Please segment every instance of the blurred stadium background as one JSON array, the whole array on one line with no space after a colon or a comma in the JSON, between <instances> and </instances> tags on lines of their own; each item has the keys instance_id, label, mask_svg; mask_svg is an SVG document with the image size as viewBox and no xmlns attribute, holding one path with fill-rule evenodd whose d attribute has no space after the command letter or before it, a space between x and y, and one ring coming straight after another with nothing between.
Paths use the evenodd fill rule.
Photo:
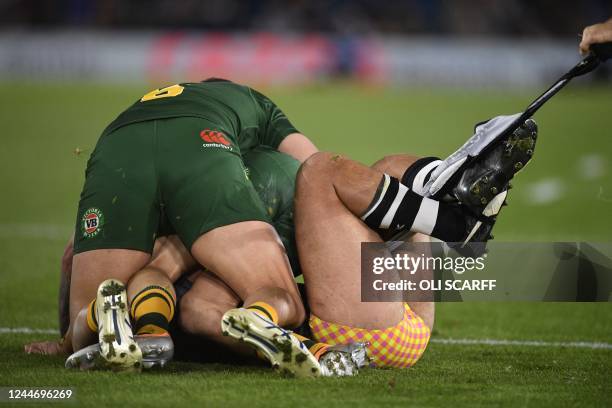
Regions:
<instances>
[{"instance_id":1,"label":"blurred stadium background","mask_svg":"<svg viewBox=\"0 0 612 408\"><path fill-rule=\"evenodd\" d=\"M386 154L406 152L422 155L447 155L471 134L473 124L496 115L517 112L578 60L578 35L585 26L612 17L611 1L492 0L458 1L290 0L183 0L0 0L0 125L0 349L0 385L75 385L81 404L142 403L145 391L152 402L171 398L177 404L193 403L268 406L267 394L289 403L309 402L323 406L383 404L454 405L610 405L612 350L608 348L443 343L448 339L486 339L547 342L592 342L608 344L612 341L612 309L609 304L439 304L433 343L420 364L405 372L369 370L351 381L328 380L301 386L257 369L175 364L168 373L137 377L99 373L89 376L61 371L62 359L21 355L23 342L55 337L57 277L63 245L71 232L86 160L103 128L123 109L152 88L214 76L225 77L256 87L270 95L302 131L322 149L340 151L369 164ZM495 232L497 240L612 241L611 64L575 81L537 113L541 136L534 162L520 175Z\"/></svg>"},{"instance_id":2,"label":"blurred stadium background","mask_svg":"<svg viewBox=\"0 0 612 408\"><path fill-rule=\"evenodd\" d=\"M371 0L298 1L246 0L171 1L167 0L133 1L103 0L5 0L0 3L0 24L4 27L0 47L0 76L26 79L79 79L105 81L149 80L154 82L196 80L213 75L228 76L238 81L263 84L301 84L340 78L350 78L368 84L469 87L514 87L540 84L565 69L576 59L575 44L582 27L612 15L611 2L600 0L575 2L542 0L448 1L407 0L382 2Z\"/></svg>"}]
</instances>

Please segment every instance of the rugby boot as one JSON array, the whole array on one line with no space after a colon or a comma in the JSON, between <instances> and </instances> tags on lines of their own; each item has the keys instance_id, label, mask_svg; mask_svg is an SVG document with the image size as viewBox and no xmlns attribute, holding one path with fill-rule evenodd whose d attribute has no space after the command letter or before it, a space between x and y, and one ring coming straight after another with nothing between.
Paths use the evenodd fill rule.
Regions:
<instances>
[{"instance_id":1,"label":"rugby boot","mask_svg":"<svg viewBox=\"0 0 612 408\"><path fill-rule=\"evenodd\" d=\"M120 371L140 371L142 363L142 351L134 339L131 327L126 289L122 283L112 278L101 283L97 293L96 307L98 326L98 334L101 356L109 368Z\"/></svg>"},{"instance_id":2,"label":"rugby boot","mask_svg":"<svg viewBox=\"0 0 612 408\"><path fill-rule=\"evenodd\" d=\"M520 113L509 116L499 116L476 126L474 135L460 148L437 166L424 186L424 196L436 199L453 200L454 189L461 183L463 188L469 180L465 180L464 173L470 168L470 177L475 178L473 173L478 172L480 177L472 182L479 182L478 186L484 184L485 190L477 190L478 199L482 200L479 205L483 208L498 193L503 191L509 180L529 162L533 154L537 135L537 125L531 118L522 123L517 123Z\"/></svg>"},{"instance_id":3,"label":"rugby boot","mask_svg":"<svg viewBox=\"0 0 612 408\"><path fill-rule=\"evenodd\" d=\"M463 252L471 252L475 255L482 254L487 241L492 238L491 231L501 209L505 204L508 191L511 187L510 180L530 162L534 152L537 136L537 126L534 120L529 119L506 137L500 138L477 156L472 158L459 176L449 187L448 195L458 202L465 211L467 227L467 235L459 248L472 247Z\"/></svg>"},{"instance_id":4,"label":"rugby boot","mask_svg":"<svg viewBox=\"0 0 612 408\"><path fill-rule=\"evenodd\" d=\"M221 325L223 335L231 337L241 342L245 342L254 348L270 362L273 368L283 374L296 377L316 377L322 375L320 364L306 346L288 331L280 327L271 321L245 308L230 309L222 316Z\"/></svg>"},{"instance_id":5,"label":"rugby boot","mask_svg":"<svg viewBox=\"0 0 612 408\"><path fill-rule=\"evenodd\" d=\"M174 352L174 346L170 335L165 334L163 335L136 335L135 340L142 352L142 368L146 370L150 369L163 368L172 359ZM102 358L100 351L100 345L96 343L80 350L74 353L67 358L65 365L66 368L73 368L83 370L105 369L109 367L106 360Z\"/></svg>"},{"instance_id":6,"label":"rugby boot","mask_svg":"<svg viewBox=\"0 0 612 408\"><path fill-rule=\"evenodd\" d=\"M367 354L367 348L365 343L351 343L346 345L342 344L330 346L327 348L319 359L319 363L321 367L321 376L353 376L358 374L358 369L366 366L369 362Z\"/></svg>"}]
</instances>

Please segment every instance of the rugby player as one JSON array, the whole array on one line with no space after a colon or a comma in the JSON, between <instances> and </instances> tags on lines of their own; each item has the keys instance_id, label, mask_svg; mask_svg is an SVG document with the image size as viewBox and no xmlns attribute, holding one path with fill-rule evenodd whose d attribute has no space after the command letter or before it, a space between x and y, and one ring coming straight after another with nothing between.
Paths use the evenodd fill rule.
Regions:
<instances>
[{"instance_id":1,"label":"rugby player","mask_svg":"<svg viewBox=\"0 0 612 408\"><path fill-rule=\"evenodd\" d=\"M295 207L297 218L298 238L311 312L309 322L313 335L320 343L342 344L366 341L369 354L376 366L407 367L416 363L425 349L434 323L434 302L388 303L362 303L359 282L359 254L361 242L380 242L382 221L394 207L401 208L405 203L396 199L400 193L408 194L407 184L415 191L423 191L428 180L446 163L434 158L418 159L405 155L392 156L379 161L370 169L337 155L318 153L307 160L300 173ZM496 218L484 213L487 208L496 214L501 204L499 197L505 198L509 181L532 157L537 131L534 121L528 121L513 133L492 144L488 153L476 156L470 165L461 171L455 171L457 177L447 177L446 195L464 204L456 206L460 212L470 209L464 216L463 237L474 222L469 220L478 212L483 216L474 218L486 224L479 238L485 241ZM201 274L195 280L192 287L182 298L180 323L184 331L223 342L218 323L224 312L239 305L241 301L228 286L211 274ZM340 197L347 193L340 185L367 185L367 178L378 178L382 180L375 193L365 193L373 196L368 211L357 209L365 223L348 209ZM293 192L293 176L284 178L284 183L276 183L278 190L258 191L267 203L286 202ZM434 211L426 206L442 204L421 198L417 213L426 212L432 218L426 224L414 215L410 230L418 228L423 232L435 229ZM450 157L466 158L467 149L463 148ZM412 240L427 241L427 235L416 234ZM289 233L284 241L287 247L293 248ZM265 185L275 178L268 176L260 178ZM367 214L379 214L375 222ZM172 259L180 259L182 254L189 256L187 250ZM179 264L194 263L187 258ZM354 199L353 195L348 195L347 201ZM421 222L421 226L414 227L415 222ZM270 200L270 196L282 198ZM475 186L483 189L476 192ZM498 207L491 210L490 204Z\"/></svg>"},{"instance_id":2,"label":"rugby player","mask_svg":"<svg viewBox=\"0 0 612 408\"><path fill-rule=\"evenodd\" d=\"M188 279L184 278L177 284L177 308L178 320L171 332L193 343L202 344L201 338L205 337L243 355L253 355L251 349L243 347L231 339L222 335L219 323L225 312L240 305L241 301L229 287L209 272L192 272L199 267L175 235L157 238L151 262L145 269L161 270L173 282L183 275L190 275ZM285 248L294 273L299 276L300 270L294 238L293 217L293 202L295 179L300 163L292 157L266 147L260 146L244 154L244 160L251 180ZM345 348L334 347L329 350L321 350L319 357L324 375L356 372L356 364L363 364L365 356L363 349L357 347L347 348L356 361L347 360ZM163 338L138 335L136 340L143 352L143 368L162 366L173 356L172 343ZM69 286L71 272L72 242L68 242L62 260L62 276L60 288L60 332L63 337L67 332L67 308L69 293L65 288ZM99 348L97 344L72 355L67 361L67 367L92 368L96 365ZM62 348L61 342L40 342L27 345L26 351L47 354L68 353L72 350ZM132 282L139 279L140 271L127 285L130 294ZM181 354L193 355L199 350L181 350ZM192 340L190 334L199 336L197 340ZM226 359L234 360L229 355L225 353ZM346 366L338 368L338 361ZM215 353L224 352L217 347ZM301 338L308 344L308 339Z\"/></svg>"},{"instance_id":3,"label":"rugby player","mask_svg":"<svg viewBox=\"0 0 612 408\"><path fill-rule=\"evenodd\" d=\"M365 342L374 365L381 367L409 367L418 361L427 346L434 322L434 302L361 302L361 242L382 242L381 233L408 230L421 233L413 236L413 241L427 241L430 235L448 242L486 242L489 238L498 213L505 200L510 180L532 157L537 131L535 123L530 119L515 131L492 143L480 153L468 158L470 142L484 146L487 142L478 135L443 162L436 158L416 158L402 155L387 157L370 168L338 155L317 152L303 164L297 182L295 205L296 238L311 312L309 322L313 340L329 344ZM463 223L447 216L446 212L459 211L464 214ZM437 181L437 195L447 197L443 202L430 199ZM468 166L446 166L457 158ZM472 255L483 249L481 244L471 246ZM415 192L423 195L418 197L408 197ZM436 171L445 168L446 174Z\"/></svg>"},{"instance_id":4,"label":"rugby player","mask_svg":"<svg viewBox=\"0 0 612 408\"><path fill-rule=\"evenodd\" d=\"M268 146L303 160L316 150L313 144L296 130L272 101L250 88L226 81L214 80L201 83L179 84L150 92L125 111L103 132L89 161L77 216L71 281L68 336L75 351L91 343L96 333L103 357L111 367L121 369L140 368L142 352L133 338L132 323L137 334L167 335L167 327L174 314L175 295L166 275L154 267L143 270L149 262L161 221L165 219L197 262L212 272L236 293L243 307L226 311L225 318L237 339L250 343L258 343L262 337L283 353L270 354L269 349L261 351L274 365L298 375L320 375L318 360L298 337L280 328L298 326L305 319L305 312L284 249L246 172L242 155L257 146ZM129 280L133 289L129 299L124 286Z\"/></svg>"},{"instance_id":5,"label":"rugby player","mask_svg":"<svg viewBox=\"0 0 612 408\"><path fill-rule=\"evenodd\" d=\"M309 325L315 340L323 344L347 344L366 341L369 355L375 365L381 367L409 367L418 361L425 349L434 323L434 302L393 302L361 303L360 268L361 242L381 242L384 229L398 230L397 224L404 224L404 230L421 232L413 236L413 241L428 241L427 233L441 238L446 233L449 241L469 241L486 242L506 196L510 180L532 159L537 133L535 122L529 120L514 131L495 141L476 135L467 144L444 161L433 158L417 158L404 155L387 157L369 168L338 155L317 152L307 160L299 172L295 208L297 241L310 311ZM233 308L239 300L232 296L230 288L210 277L203 277L181 301L183 328L188 331L206 336L215 336L215 317L209 323L200 310L209 310L216 301L220 316L224 309ZM436 232L441 211L462 212L461 220L451 218L444 220L454 228ZM431 196L426 185L434 185L437 180L439 189L436 194L448 197L443 203L423 196L409 197L410 190ZM449 163L466 163L473 146L479 151L464 168Z\"/></svg>"},{"instance_id":6,"label":"rugby player","mask_svg":"<svg viewBox=\"0 0 612 408\"><path fill-rule=\"evenodd\" d=\"M446 160L399 155L386 157L369 168L342 156L328 153L315 153L302 165L297 180L295 203L296 238L310 311L309 328L315 341L330 345L366 343L369 356L376 367L409 367L417 362L426 348L434 322L434 302L361 302L360 256L361 242L381 242L383 236L403 230L413 233L411 241L429 241L428 235L451 242L485 242L491 238L491 231L508 192L510 180L532 159L537 135L537 127L534 121L528 120L515 129L502 126L506 133L499 138L485 137L479 132ZM222 299L216 306L221 310L234 307L238 299L232 297L230 288L209 276L196 283L182 301L182 323L185 330L207 336L215 336L214 318L212 329L199 312L217 301L212 296ZM509 123L505 118L496 118L484 125L489 130L502 122ZM473 245L471 251L483 251L482 245ZM444 197L444 201L432 200L433 195Z\"/></svg>"},{"instance_id":7,"label":"rugby player","mask_svg":"<svg viewBox=\"0 0 612 408\"><path fill-rule=\"evenodd\" d=\"M449 242L486 242L505 196L508 182L531 158L536 136L535 123L529 122L500 139L482 139L478 133L464 147L444 161L431 158L416 160L408 156L398 156L380 161L373 170L337 155L315 154L302 169L296 203L298 239L307 281L309 301L314 305L310 324L316 336L321 339L326 335L340 343L360 339L373 340L371 344L388 344L387 339L396 339L395 349L384 351L369 348L378 365L407 366L415 363L424 349L433 323L433 304L412 305L417 314L406 304L390 303L392 309L361 304L355 283L359 268L353 264L358 257L353 255L360 242L380 240L380 229L395 229L428 234ZM348 251L343 247L335 247L336 253L346 253L348 263L338 262L345 258L323 248L328 243L318 236L332 236L335 229L341 232L339 236L356 238ZM249 324L235 327L226 314L222 319L224 333L240 339L241 334L230 330L250 332ZM479 144L488 151L478 150L475 160L470 160L469 166L462 166L471 152L470 145ZM425 197L445 194L457 202L449 203ZM339 283L343 289L348 281L349 287L345 294L337 298ZM334 270L346 270L346 282ZM493 128L501 121L492 120L486 125ZM266 349L260 344L255 344L264 354ZM482 191L475 192L475 186L482 186ZM386 170L388 174L380 173L380 169ZM228 286L224 289L229 292L232 288ZM215 293L222 289L217 285Z\"/></svg>"}]
</instances>

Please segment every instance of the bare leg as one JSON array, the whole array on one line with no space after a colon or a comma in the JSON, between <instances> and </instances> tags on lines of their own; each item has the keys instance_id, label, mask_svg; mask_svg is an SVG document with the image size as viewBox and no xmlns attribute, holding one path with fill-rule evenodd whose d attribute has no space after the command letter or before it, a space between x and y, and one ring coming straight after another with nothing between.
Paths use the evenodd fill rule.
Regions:
<instances>
[{"instance_id":1,"label":"bare leg","mask_svg":"<svg viewBox=\"0 0 612 408\"><path fill-rule=\"evenodd\" d=\"M405 154L401 154L399 155L394 155L386 156L378 161L372 165L372 169L373 168L383 173L389 174L391 176L400 179L408 168L418 159L418 157Z\"/></svg>"},{"instance_id":2,"label":"bare leg","mask_svg":"<svg viewBox=\"0 0 612 408\"><path fill-rule=\"evenodd\" d=\"M283 247L272 225L258 221L248 221L220 227L210 231L200 237L193 245L191 250L193 255L200 264L212 271L243 300L245 308L258 301L269 303L278 313L278 325L285 327L296 327L305 319L305 312Z\"/></svg>"},{"instance_id":3,"label":"bare leg","mask_svg":"<svg viewBox=\"0 0 612 408\"><path fill-rule=\"evenodd\" d=\"M401 155L395 155L387 156L375 163L372 167L393 177L400 179L408 167L412 165L419 157L403 154ZM419 316L420 316L431 331L433 328L435 317L435 302L408 302L409 307ZM428 242L431 238L423 234L415 233L410 238L410 242Z\"/></svg>"},{"instance_id":4,"label":"bare leg","mask_svg":"<svg viewBox=\"0 0 612 408\"><path fill-rule=\"evenodd\" d=\"M245 342L257 350L259 356L266 358L275 369L300 377L337 374L352 374L352 366L347 359L332 372L326 365L326 372L318 360L332 354L326 352L328 347L285 331L282 327L296 327L305 319L305 312L290 266L280 239L271 225L258 221L248 221L217 228L201 236L192 246L192 254L203 266L212 271L243 300L243 308L233 308L224 313L219 322L223 335L231 337L236 341Z\"/></svg>"},{"instance_id":5,"label":"bare leg","mask_svg":"<svg viewBox=\"0 0 612 408\"><path fill-rule=\"evenodd\" d=\"M130 303L141 290L148 286L158 286L164 288L176 299L176 296L173 284L182 274L195 270L198 266L194 259L176 235L173 235L165 237L161 237L156 240L152 256L150 262L142 269L132 277L127 286L128 296Z\"/></svg>"},{"instance_id":6,"label":"bare leg","mask_svg":"<svg viewBox=\"0 0 612 408\"><path fill-rule=\"evenodd\" d=\"M303 166L298 177L295 202L296 238L310 306L313 313L324 320L350 326L372 329L383 329L394 325L403 318L403 303L361 303L360 268L360 260L361 242L381 242L379 235L364 224L345 204L339 197L335 187L333 172L338 160L343 158L321 157L321 164L310 163ZM380 180L381 173L360 165L350 166L354 171L354 177L348 182L354 190L368 196L361 202L362 212L369 203ZM365 190L359 181L359 177L366 175ZM323 161L330 162L328 167Z\"/></svg>"},{"instance_id":7,"label":"bare leg","mask_svg":"<svg viewBox=\"0 0 612 408\"><path fill-rule=\"evenodd\" d=\"M170 322L174 319L176 304L176 295L173 283L183 274L192 271L199 266L176 235L158 238L155 243L152 258L148 265L133 276L127 286L127 293L130 306L130 314L135 334L142 336L169 336Z\"/></svg>"},{"instance_id":8,"label":"bare leg","mask_svg":"<svg viewBox=\"0 0 612 408\"><path fill-rule=\"evenodd\" d=\"M323 178L322 184L326 184L328 192L333 192L336 198L354 215L363 218L368 226L373 229L402 230L409 232L420 232L448 242L458 242L463 240L468 232L465 216L457 207L422 196L408 187L401 184L397 178L386 175L374 168L370 168L342 156L328 153L315 153L301 167L300 178L308 182L309 178Z\"/></svg>"},{"instance_id":9,"label":"bare leg","mask_svg":"<svg viewBox=\"0 0 612 408\"><path fill-rule=\"evenodd\" d=\"M153 285L162 287L170 292L175 297L175 292L172 283L166 274L162 270L149 266L147 266L142 269L131 278L127 285L128 297L131 303L135 295L141 290L147 286Z\"/></svg>"},{"instance_id":10,"label":"bare leg","mask_svg":"<svg viewBox=\"0 0 612 408\"><path fill-rule=\"evenodd\" d=\"M122 282L127 282L136 272L144 267L150 258L149 254L140 251L121 249L103 249L81 253L74 256L72 270L70 296L70 316L71 326L70 330L73 350L78 350L84 346L92 343L91 331L87 329L86 315L89 302L96 297L97 287L106 279L116 279Z\"/></svg>"},{"instance_id":11,"label":"bare leg","mask_svg":"<svg viewBox=\"0 0 612 408\"><path fill-rule=\"evenodd\" d=\"M205 271L198 273L190 290L182 297L179 305L180 309L180 326L187 333L207 338L242 354L253 355L253 349L232 339L222 335L220 322L224 313L231 309L238 307L242 303L239 297L224 283L211 273Z\"/></svg>"},{"instance_id":12,"label":"bare leg","mask_svg":"<svg viewBox=\"0 0 612 408\"><path fill-rule=\"evenodd\" d=\"M435 317L435 302L432 301L428 302L407 302L411 310L417 314L424 322L428 327L431 331L433 329ZM430 237L418 233L411 236L409 242L430 242ZM431 271L424 271L422 272L431 275Z\"/></svg>"},{"instance_id":13,"label":"bare leg","mask_svg":"<svg viewBox=\"0 0 612 408\"><path fill-rule=\"evenodd\" d=\"M175 282L183 274L195 271L199 266L188 250L183 244L176 234L164 237L160 237L156 240L151 260L147 266L162 271L168 278L171 282Z\"/></svg>"},{"instance_id":14,"label":"bare leg","mask_svg":"<svg viewBox=\"0 0 612 408\"><path fill-rule=\"evenodd\" d=\"M25 351L29 353L52 354L70 354L73 350L72 337L75 332L75 338L78 344L77 350L96 341L95 335L86 325L86 308L80 311L81 315L74 320L74 324L70 325L69 307L70 301L70 287L73 259L73 236L66 245L62 259L59 295L59 314L60 334L63 339L59 341L53 341L33 342L25 345ZM158 280L147 284L171 288L171 292L174 296L173 286L167 282L174 282L184 273L195 270L197 264L189 252L175 234L167 237L161 237L156 240L154 250L150 262L145 269L154 268L167 276L167 280L157 276ZM134 285L128 285L128 292L131 301L138 291Z\"/></svg>"},{"instance_id":15,"label":"bare leg","mask_svg":"<svg viewBox=\"0 0 612 408\"><path fill-rule=\"evenodd\" d=\"M349 168L346 172L339 172L337 166L342 158L319 155L320 160L303 167L299 177L296 199L296 225L297 239L310 305L315 315L325 320L351 326L375 329L382 329L396 324L403 316L403 305L399 303L361 303L360 270L360 242L381 242L380 237L345 207L345 202L340 200L337 183L344 184L345 175L349 175L349 184L355 184L354 178L366 176L366 185L369 181L368 172L360 165L347 162L340 164ZM373 165L375 169L398 178L418 158L406 155L388 156ZM413 302L408 305L420 316L431 329L433 325L434 302ZM418 233L413 239L421 241L429 238Z\"/></svg>"},{"instance_id":16,"label":"bare leg","mask_svg":"<svg viewBox=\"0 0 612 408\"><path fill-rule=\"evenodd\" d=\"M147 266L134 275L127 284L127 291L130 307L132 312L132 316L135 334L146 334L151 333L150 327L140 327L138 323L138 319L144 313L137 311L134 315L134 300L139 295L145 296L147 289L153 287L158 287L162 288L171 295L171 299L167 300L172 303L176 298L175 290L171 281L165 273L161 270L151 266ZM162 332L166 334L167 327L155 327L157 332ZM171 315L166 314L167 321L163 323L168 325L171 320ZM175 308L172 305L172 310Z\"/></svg>"},{"instance_id":17,"label":"bare leg","mask_svg":"<svg viewBox=\"0 0 612 408\"><path fill-rule=\"evenodd\" d=\"M69 332L69 338L71 339L72 349L76 351L88 346L88 345L98 342L97 333L90 330L87 324L87 318L88 308L84 307L78 314L72 326L70 326Z\"/></svg>"}]
</instances>

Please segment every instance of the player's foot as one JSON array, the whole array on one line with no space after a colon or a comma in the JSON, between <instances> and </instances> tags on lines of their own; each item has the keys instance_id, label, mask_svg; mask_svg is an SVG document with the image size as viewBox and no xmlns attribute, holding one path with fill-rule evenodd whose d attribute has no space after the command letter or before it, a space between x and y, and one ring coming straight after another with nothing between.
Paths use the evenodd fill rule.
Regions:
<instances>
[{"instance_id":1,"label":"player's foot","mask_svg":"<svg viewBox=\"0 0 612 408\"><path fill-rule=\"evenodd\" d=\"M458 181L452 188L452 195L461 203L469 208L476 214L482 214L490 202L501 193L508 190L510 180L530 162L534 152L537 136L537 126L534 120L529 119L508 136L501 139L486 151L475 157L465 169Z\"/></svg>"},{"instance_id":2,"label":"player's foot","mask_svg":"<svg viewBox=\"0 0 612 408\"><path fill-rule=\"evenodd\" d=\"M170 335L136 335L135 339L142 352L142 365L143 369L150 369L163 368L173 358L174 346ZM102 358L100 351L100 345L96 343L80 350L74 353L67 358L65 365L66 368L85 370L105 369L109 367L106 360Z\"/></svg>"},{"instance_id":3,"label":"player's foot","mask_svg":"<svg viewBox=\"0 0 612 408\"><path fill-rule=\"evenodd\" d=\"M142 351L134 339L131 326L125 287L121 282L113 279L105 280L99 287L97 295L96 306L98 325L98 333L101 356L107 363L109 368L117 370L140 370L142 363Z\"/></svg>"},{"instance_id":4,"label":"player's foot","mask_svg":"<svg viewBox=\"0 0 612 408\"><path fill-rule=\"evenodd\" d=\"M358 370L368 364L367 349L365 343L352 343L344 345L334 345L329 347L322 355L319 360L322 376L353 376L358 374Z\"/></svg>"},{"instance_id":5,"label":"player's foot","mask_svg":"<svg viewBox=\"0 0 612 408\"><path fill-rule=\"evenodd\" d=\"M462 172L457 182L451 185L449 195L458 201L465 210L468 227L468 231L462 246L471 243L481 243L480 247L476 244L470 244L472 252L479 253L485 250L483 244L492 238L491 232L497 216L505 202L510 185L510 180L528 164L533 155L537 137L537 126L534 120L529 119L506 137L499 139L488 148L472 159Z\"/></svg>"},{"instance_id":6,"label":"player's foot","mask_svg":"<svg viewBox=\"0 0 612 408\"><path fill-rule=\"evenodd\" d=\"M168 333L163 334L147 334L135 336L135 339L142 352L142 367L145 369L153 369L165 367L168 362L172 360L174 353L174 344L171 337Z\"/></svg>"},{"instance_id":7,"label":"player's foot","mask_svg":"<svg viewBox=\"0 0 612 408\"><path fill-rule=\"evenodd\" d=\"M318 361L309 351L306 346L288 331L283 329L269 320L249 310L242 308L235 308L225 313L221 322L222 333L239 341L249 344L269 360L273 368L282 373L297 377L314 377L322 375L321 368Z\"/></svg>"},{"instance_id":8,"label":"player's foot","mask_svg":"<svg viewBox=\"0 0 612 408\"><path fill-rule=\"evenodd\" d=\"M486 251L486 245L489 240L493 239L492 230L496 221L496 217L504 203L508 192L504 191L493 198L487 205L480 215L476 215L469 209L461 204L457 204L464 217L466 225L466 234L462 242L456 243L449 243L449 245L462 255L472 257L482 256Z\"/></svg>"},{"instance_id":9,"label":"player's foot","mask_svg":"<svg viewBox=\"0 0 612 408\"><path fill-rule=\"evenodd\" d=\"M529 119L521 124L516 122L520 114L508 116L500 116L477 126L475 133L463 146L444 160L432 173L424 188L424 195L436 199L452 198L453 189L459 185L465 186L466 180L458 180L464 176L467 169L472 169L472 173L479 172L480 179L474 179L474 174L467 175L468 181L478 182L484 189L476 194L482 208L496 195L504 190L504 185L519 171L527 164L533 153L537 136L537 126L533 120ZM491 188L496 187L497 192ZM488 176L488 180L482 177Z\"/></svg>"},{"instance_id":10,"label":"player's foot","mask_svg":"<svg viewBox=\"0 0 612 408\"><path fill-rule=\"evenodd\" d=\"M101 358L99 344L96 343L79 350L70 355L66 360L65 364L65 368L70 369L90 370L100 368L106 368L107 366L106 361Z\"/></svg>"}]
</instances>

